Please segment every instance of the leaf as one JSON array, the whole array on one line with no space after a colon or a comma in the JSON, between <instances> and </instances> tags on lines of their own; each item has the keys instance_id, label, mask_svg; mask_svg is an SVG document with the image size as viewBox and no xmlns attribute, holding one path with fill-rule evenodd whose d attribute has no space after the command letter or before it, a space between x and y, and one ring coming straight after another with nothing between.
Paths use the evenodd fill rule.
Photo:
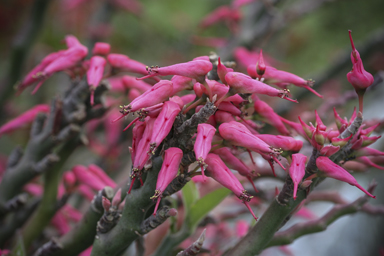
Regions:
<instances>
[{"instance_id":1,"label":"leaf","mask_svg":"<svg viewBox=\"0 0 384 256\"><path fill-rule=\"evenodd\" d=\"M194 204L192 206L189 210L188 212L189 222L189 228L194 229L198 224L204 216L205 216L221 202L225 197L231 193L231 191L226 188L220 188L206 195L200 199Z\"/></svg>"},{"instance_id":2,"label":"leaf","mask_svg":"<svg viewBox=\"0 0 384 256\"><path fill-rule=\"evenodd\" d=\"M183 204L185 208L185 212L188 213L191 207L199 198L199 193L193 181L189 181L182 189L183 200Z\"/></svg>"}]
</instances>

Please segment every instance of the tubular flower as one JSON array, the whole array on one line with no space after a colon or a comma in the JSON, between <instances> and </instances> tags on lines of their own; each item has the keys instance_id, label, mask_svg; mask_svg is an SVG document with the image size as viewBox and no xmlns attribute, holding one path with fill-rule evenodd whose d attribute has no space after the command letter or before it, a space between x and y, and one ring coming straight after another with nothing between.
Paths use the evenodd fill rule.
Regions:
<instances>
[{"instance_id":1,"label":"tubular flower","mask_svg":"<svg viewBox=\"0 0 384 256\"><path fill-rule=\"evenodd\" d=\"M212 153L207 156L206 162L208 165L207 169L208 175L225 187L229 189L244 203L251 213L253 217L257 220L257 219L249 205L249 201L251 200L252 196L249 195L238 180L221 159L218 155Z\"/></svg>"},{"instance_id":2,"label":"tubular flower","mask_svg":"<svg viewBox=\"0 0 384 256\"><path fill-rule=\"evenodd\" d=\"M194 150L196 158L199 163L200 164L203 178L204 183L205 182L204 167L205 163L204 161L206 158L208 154L211 149L211 145L213 137L216 131L216 128L209 124L208 124L203 123L198 125L197 132L196 140L194 146Z\"/></svg>"},{"instance_id":3,"label":"tubular flower","mask_svg":"<svg viewBox=\"0 0 384 256\"><path fill-rule=\"evenodd\" d=\"M39 81L40 81L41 78L36 75L39 74L45 69L46 65L47 66L53 61L59 57L64 51L65 50L62 50L57 52L51 53L45 57L43 59L36 67L29 72L20 84L16 85L17 93L19 94L27 87Z\"/></svg>"},{"instance_id":4,"label":"tubular flower","mask_svg":"<svg viewBox=\"0 0 384 256\"><path fill-rule=\"evenodd\" d=\"M176 75L174 75L171 80L173 83L173 90L172 95L174 95L179 92L185 90L192 90L194 85L196 82L194 79L187 77Z\"/></svg>"},{"instance_id":5,"label":"tubular flower","mask_svg":"<svg viewBox=\"0 0 384 256\"><path fill-rule=\"evenodd\" d=\"M76 180L83 184L87 185L93 189L96 190L100 190L107 186L105 182L101 180L98 176L93 173L89 171L87 167L81 165L77 165L72 168L72 172L76 175Z\"/></svg>"},{"instance_id":6,"label":"tubular flower","mask_svg":"<svg viewBox=\"0 0 384 256\"><path fill-rule=\"evenodd\" d=\"M206 74L212 69L212 63L208 61L202 60L196 60L188 62L177 64L165 67L150 67L152 68L147 67L147 73L149 74L139 79L143 79L159 75L160 76L177 75L192 78L201 83L204 83Z\"/></svg>"},{"instance_id":7,"label":"tubular flower","mask_svg":"<svg viewBox=\"0 0 384 256\"><path fill-rule=\"evenodd\" d=\"M302 180L305 174L305 165L307 157L308 156L306 156L302 154L298 153L292 155L292 161L291 165L289 169L289 174L294 184L294 189L293 198L296 199L296 197L298 186Z\"/></svg>"},{"instance_id":8,"label":"tubular flower","mask_svg":"<svg viewBox=\"0 0 384 256\"><path fill-rule=\"evenodd\" d=\"M135 150L134 155L135 153L135 158L134 158L132 171L130 176L131 178L131 182L130 187L128 191L129 194L131 190L134 182L138 176L141 182L141 171L144 167L148 160L149 160L150 156L148 153L150 149L150 141L155 120L155 118L150 118L150 117L146 120L146 124L145 129L136 149Z\"/></svg>"},{"instance_id":9,"label":"tubular flower","mask_svg":"<svg viewBox=\"0 0 384 256\"><path fill-rule=\"evenodd\" d=\"M131 112L134 112L146 107L152 106L161 103L169 98L170 94L171 94L173 89L173 85L171 81L166 80L162 80L155 84L152 88L133 100L130 104L122 106L120 111L123 115L113 121L116 121L127 115Z\"/></svg>"},{"instance_id":10,"label":"tubular flower","mask_svg":"<svg viewBox=\"0 0 384 256\"><path fill-rule=\"evenodd\" d=\"M234 121L230 122L221 124L219 128L220 135L225 139L238 146L244 147L251 150L256 152L260 152L270 154L274 157L279 153L262 140L257 137L250 132L248 130L244 125Z\"/></svg>"},{"instance_id":11,"label":"tubular flower","mask_svg":"<svg viewBox=\"0 0 384 256\"><path fill-rule=\"evenodd\" d=\"M275 127L278 131L280 133L283 135L287 135L291 134L289 132L280 118L278 114L275 113L272 107L271 107L265 102L261 100L255 95L253 95L252 98L254 101L254 108L257 113L262 117L265 122Z\"/></svg>"},{"instance_id":12,"label":"tubular flower","mask_svg":"<svg viewBox=\"0 0 384 256\"><path fill-rule=\"evenodd\" d=\"M111 48L110 44L102 42L96 42L94 47L92 51L92 54L95 55L100 55L105 56L109 54L110 52L110 48Z\"/></svg>"},{"instance_id":13,"label":"tubular flower","mask_svg":"<svg viewBox=\"0 0 384 256\"><path fill-rule=\"evenodd\" d=\"M159 205L162 195L162 193L176 176L178 172L179 167L183 154L182 150L180 148L172 147L166 150L165 149L164 159L161 170L159 172L156 186L155 195L150 198L153 199L157 199L155 209L153 215L155 215Z\"/></svg>"},{"instance_id":14,"label":"tubular flower","mask_svg":"<svg viewBox=\"0 0 384 256\"><path fill-rule=\"evenodd\" d=\"M256 171L251 169L246 165L238 158L234 155L232 153L229 148L226 147L218 149L213 152L221 157L220 158L231 168L239 172L239 174L247 178L248 180L252 185L256 193L258 191L252 179L252 177L256 176Z\"/></svg>"},{"instance_id":15,"label":"tubular flower","mask_svg":"<svg viewBox=\"0 0 384 256\"><path fill-rule=\"evenodd\" d=\"M228 72L225 79L229 86L234 89L238 93L250 93L263 94L274 97L279 97L297 103L297 101L291 99L287 96L288 92L287 90L279 90L259 81L255 80L248 76L241 73L235 72Z\"/></svg>"},{"instance_id":16,"label":"tubular flower","mask_svg":"<svg viewBox=\"0 0 384 256\"><path fill-rule=\"evenodd\" d=\"M159 146L165 137L167 136L171 129L175 120L181 109L177 103L170 101L166 101L164 104L160 113L156 119L153 130L152 129L152 134L150 142L150 153L154 154L156 149L158 145Z\"/></svg>"},{"instance_id":17,"label":"tubular flower","mask_svg":"<svg viewBox=\"0 0 384 256\"><path fill-rule=\"evenodd\" d=\"M54 73L62 71L76 67L80 62L81 60L85 58L88 53L88 49L84 46L80 44L73 46L66 50L59 51L55 58L50 62L41 70L33 76L40 81L37 85L32 92L32 94L36 93L37 91L47 78L54 74Z\"/></svg>"},{"instance_id":18,"label":"tubular flower","mask_svg":"<svg viewBox=\"0 0 384 256\"><path fill-rule=\"evenodd\" d=\"M15 118L11 120L2 126L0 128L0 138L3 134L7 133L10 133L20 128L33 122L33 121L40 112L44 113L48 113L50 109L49 105L41 104L42 105L37 105L31 109L27 111Z\"/></svg>"},{"instance_id":19,"label":"tubular flower","mask_svg":"<svg viewBox=\"0 0 384 256\"><path fill-rule=\"evenodd\" d=\"M130 89L136 89L142 93L143 93L151 89L152 87L151 85L143 81L136 80L136 77L126 75L122 77L122 82L125 88Z\"/></svg>"},{"instance_id":20,"label":"tubular flower","mask_svg":"<svg viewBox=\"0 0 384 256\"><path fill-rule=\"evenodd\" d=\"M299 152L303 146L303 142L300 140L295 140L294 138L287 136L276 135L264 134L257 134L255 136L274 148L278 148L284 151L290 151L294 153Z\"/></svg>"},{"instance_id":21,"label":"tubular flower","mask_svg":"<svg viewBox=\"0 0 384 256\"><path fill-rule=\"evenodd\" d=\"M314 83L312 80L306 80L294 74L285 71L279 70L275 68L270 66L266 66L265 69L264 73L262 76L258 74L257 70L258 66L256 65L250 65L247 69L249 75L254 78L260 78L258 79L264 78L269 83L274 84L280 86L285 86L291 84L295 85L295 86L304 88L315 94L317 96L321 98L323 98L324 97L317 92L312 88L312 87Z\"/></svg>"},{"instance_id":22,"label":"tubular flower","mask_svg":"<svg viewBox=\"0 0 384 256\"><path fill-rule=\"evenodd\" d=\"M223 84L227 85L227 83L225 79L225 75L229 72L233 72L233 69L225 67L226 66L222 64L221 61L220 57L218 58L217 73L218 75Z\"/></svg>"},{"instance_id":23,"label":"tubular flower","mask_svg":"<svg viewBox=\"0 0 384 256\"><path fill-rule=\"evenodd\" d=\"M256 72L261 78L264 74L266 69L266 67L263 56L262 51L261 49L260 51L259 58L257 63L256 64Z\"/></svg>"},{"instance_id":24,"label":"tubular flower","mask_svg":"<svg viewBox=\"0 0 384 256\"><path fill-rule=\"evenodd\" d=\"M371 194L362 187L360 186L356 180L350 173L340 166L331 161L328 157L323 156L319 156L316 161L316 165L318 168L322 173L317 176L322 176L329 177L345 182L349 183L350 185L355 186L361 190L369 196L373 198L377 198Z\"/></svg>"},{"instance_id":25,"label":"tubular flower","mask_svg":"<svg viewBox=\"0 0 384 256\"><path fill-rule=\"evenodd\" d=\"M351 33L351 30L349 30L349 35L352 48L351 56L351 60L353 65L352 70L348 73L347 74L347 80L351 83L359 97L359 108L360 112L363 112L363 96L367 88L373 83L374 79L372 75L369 72L365 71L359 52L355 48Z\"/></svg>"},{"instance_id":26,"label":"tubular flower","mask_svg":"<svg viewBox=\"0 0 384 256\"><path fill-rule=\"evenodd\" d=\"M90 87L91 94L90 101L91 101L91 105L94 105L94 91L101 81L103 76L104 70L106 64L106 60L102 57L98 56L93 56L90 60L90 64L89 68L87 72L87 80L88 84Z\"/></svg>"},{"instance_id":27,"label":"tubular flower","mask_svg":"<svg viewBox=\"0 0 384 256\"><path fill-rule=\"evenodd\" d=\"M146 66L142 63L135 60L130 59L128 56L121 54L109 54L107 58L112 67L116 68L135 73L143 75L147 74Z\"/></svg>"}]
</instances>

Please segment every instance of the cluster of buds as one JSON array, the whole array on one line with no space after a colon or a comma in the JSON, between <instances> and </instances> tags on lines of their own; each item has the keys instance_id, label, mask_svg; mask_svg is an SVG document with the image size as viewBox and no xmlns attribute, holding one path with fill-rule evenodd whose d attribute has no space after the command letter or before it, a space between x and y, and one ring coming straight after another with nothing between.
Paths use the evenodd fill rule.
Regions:
<instances>
[{"instance_id":1,"label":"cluster of buds","mask_svg":"<svg viewBox=\"0 0 384 256\"><path fill-rule=\"evenodd\" d=\"M120 106L120 115L114 118L112 124L132 113L138 115L124 130L129 129L132 125L132 145L130 149L132 163L131 182L128 194L132 189L137 178L143 184L141 177L143 170L151 166L152 155L164 153L164 161L158 177L157 187L152 199L157 199L155 213L159 205L163 192L177 175L185 157L197 161L202 172L190 171L189 176L202 175L205 181L204 167L207 175L232 191L248 208L257 220L248 203L252 198L226 164L237 171L249 181L257 192L253 179L258 174L258 167L253 160L251 151L258 153L271 167L275 176L274 162L285 170L287 166L282 165L281 158L285 156L290 164L289 173L294 183L294 198L296 198L297 189L304 176L306 156L299 153L303 145L302 141L294 139L285 125L291 127L308 140L310 144L320 152L322 159L334 154L350 141L351 151L357 153L360 158L380 154L364 148L379 137L368 137L374 128L360 129L354 137L337 138L350 123L338 117L339 131L328 130L316 112L316 126L305 124L299 116L300 124L279 117L268 104L258 97L276 97L298 103L291 98L287 86L291 84L307 89L319 97L323 97L312 89L313 81L304 79L288 72L275 69L264 59L262 51L247 66L249 75L233 71L232 67L226 67L218 56L201 56L187 62L163 67L155 66L149 67L122 54L110 54L110 45L101 43L96 44L91 59L82 61L88 51L72 36L67 36L66 41L69 50L57 52L55 58L49 56L29 74L19 87L20 90L36 82L42 82L41 77L46 78L56 72L65 70L77 75L86 73L91 92L91 104L93 105L93 92L103 78L108 78L112 91L121 93L129 90L128 98L132 100L129 104ZM107 184L92 177L86 167L76 166L71 170L79 181L98 190L106 185L115 186L115 184ZM258 117L276 128L278 135L260 134L261 126L250 120ZM348 79L356 85L360 78L357 74L361 60L352 43L354 69ZM243 162L239 152L247 151L251 155L252 167ZM317 165L321 171L331 177L326 160ZM118 71L129 72L145 76L138 78L128 75L112 77ZM209 80L208 72L217 71L217 80ZM213 106L213 112L207 116L205 105ZM161 76L172 76L171 80L160 80ZM247 116L249 109L254 110L253 116ZM358 186L349 177L347 183ZM59 55L63 64L55 63ZM190 125L188 129L180 130L183 126ZM181 143L167 144L173 140ZM249 97L255 102L250 106ZM188 168L183 168L183 176ZM105 202L106 212L109 202ZM176 136L184 136L182 140ZM187 134L179 135L188 130ZM191 117L185 123L186 117ZM333 145L326 145L328 141Z\"/></svg>"}]
</instances>

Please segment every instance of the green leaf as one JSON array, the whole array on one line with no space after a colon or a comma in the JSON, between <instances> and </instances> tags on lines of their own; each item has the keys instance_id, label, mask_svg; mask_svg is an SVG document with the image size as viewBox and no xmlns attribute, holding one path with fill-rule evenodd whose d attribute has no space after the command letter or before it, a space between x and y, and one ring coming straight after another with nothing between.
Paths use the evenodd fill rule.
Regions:
<instances>
[{"instance_id":1,"label":"green leaf","mask_svg":"<svg viewBox=\"0 0 384 256\"><path fill-rule=\"evenodd\" d=\"M182 189L183 200L183 204L185 208L185 212L188 213L191 207L199 198L199 193L193 181L189 181Z\"/></svg>"},{"instance_id":2,"label":"green leaf","mask_svg":"<svg viewBox=\"0 0 384 256\"><path fill-rule=\"evenodd\" d=\"M189 227L193 230L198 224L204 216L205 216L221 202L225 197L231 193L231 191L226 188L220 188L206 195L197 201L196 202L196 203L192 205L188 212L189 222Z\"/></svg>"}]
</instances>

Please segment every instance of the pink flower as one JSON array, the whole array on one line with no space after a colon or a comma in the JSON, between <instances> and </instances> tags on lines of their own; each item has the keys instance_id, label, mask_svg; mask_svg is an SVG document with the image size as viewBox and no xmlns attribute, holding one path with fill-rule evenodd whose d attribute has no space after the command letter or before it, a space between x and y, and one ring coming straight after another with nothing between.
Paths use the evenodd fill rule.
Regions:
<instances>
[{"instance_id":1,"label":"pink flower","mask_svg":"<svg viewBox=\"0 0 384 256\"><path fill-rule=\"evenodd\" d=\"M130 59L128 56L121 54L109 54L107 58L112 67L116 68L135 73L143 75L146 75L147 73L146 65L142 63L135 60ZM159 79L157 78L153 78L157 80Z\"/></svg>"},{"instance_id":2,"label":"pink flower","mask_svg":"<svg viewBox=\"0 0 384 256\"><path fill-rule=\"evenodd\" d=\"M292 162L290 166L289 173L290 176L294 184L294 189L293 198L296 199L296 197L298 186L301 182L305 174L305 165L307 157L308 156L306 156L302 154L298 153L292 155Z\"/></svg>"},{"instance_id":3,"label":"pink flower","mask_svg":"<svg viewBox=\"0 0 384 256\"><path fill-rule=\"evenodd\" d=\"M111 187L114 188L117 186L115 181L112 180L105 172L105 171L98 166L94 164L92 164L88 166L88 171L89 171L95 175L102 180L103 180L106 185Z\"/></svg>"},{"instance_id":4,"label":"pink flower","mask_svg":"<svg viewBox=\"0 0 384 256\"><path fill-rule=\"evenodd\" d=\"M228 6L220 6L212 12L205 17L203 19L200 24L201 27L205 28L222 21L229 21L236 22L240 19L241 15L238 9L232 9Z\"/></svg>"},{"instance_id":5,"label":"pink flower","mask_svg":"<svg viewBox=\"0 0 384 256\"><path fill-rule=\"evenodd\" d=\"M75 45L66 50L60 52L60 54L41 71L34 75L41 80L32 92L32 94L36 93L45 80L50 76L57 72L67 70L75 67L86 57L88 53L88 49L84 46L80 44L80 45L75 44Z\"/></svg>"},{"instance_id":6,"label":"pink flower","mask_svg":"<svg viewBox=\"0 0 384 256\"><path fill-rule=\"evenodd\" d=\"M239 238L241 238L246 235L248 231L250 226L249 223L243 220L238 220L236 223L236 236Z\"/></svg>"},{"instance_id":7,"label":"pink flower","mask_svg":"<svg viewBox=\"0 0 384 256\"><path fill-rule=\"evenodd\" d=\"M143 79L159 75L160 76L177 75L192 78L201 83L204 83L206 74L212 69L212 63L208 61L200 60L195 60L189 62L176 64L174 65L163 67L155 67L147 68L148 75L140 78L140 80Z\"/></svg>"},{"instance_id":8,"label":"pink flower","mask_svg":"<svg viewBox=\"0 0 384 256\"><path fill-rule=\"evenodd\" d=\"M377 198L371 194L362 187L360 186L356 180L350 173L340 166L331 161L328 157L323 156L319 156L316 161L317 168L323 173L319 173L318 176L322 176L329 177L345 182L349 183L350 185L355 186L361 190L369 196L373 198Z\"/></svg>"},{"instance_id":9,"label":"pink flower","mask_svg":"<svg viewBox=\"0 0 384 256\"><path fill-rule=\"evenodd\" d=\"M260 152L270 154L276 157L277 153L275 150L262 140L257 137L250 132L248 130L244 125L237 122L231 121L233 122L225 123L221 124L219 128L220 135L226 140L230 141L232 144L246 148L256 152Z\"/></svg>"},{"instance_id":10,"label":"pink flower","mask_svg":"<svg viewBox=\"0 0 384 256\"><path fill-rule=\"evenodd\" d=\"M123 106L121 110L122 116L121 116L113 121L116 121L127 115L131 112L139 111L142 108L149 107L161 103L169 98L171 93L173 89L173 85L171 81L166 80L162 80L157 83L149 90L133 100L129 105Z\"/></svg>"},{"instance_id":11,"label":"pink flower","mask_svg":"<svg viewBox=\"0 0 384 256\"><path fill-rule=\"evenodd\" d=\"M232 152L226 147L215 150L213 153L219 155L221 159L225 162L227 166L239 172L239 174L247 178L248 180L252 185L256 193L257 192L258 192L257 188L256 188L252 179L253 176L256 176L256 170L252 170L238 158L234 155L233 156Z\"/></svg>"},{"instance_id":12,"label":"pink flower","mask_svg":"<svg viewBox=\"0 0 384 256\"><path fill-rule=\"evenodd\" d=\"M102 180L97 176L89 171L87 167L81 165L77 165L72 168L72 172L75 174L77 181L90 187L95 190L99 190L103 189L106 185L104 181Z\"/></svg>"},{"instance_id":13,"label":"pink flower","mask_svg":"<svg viewBox=\"0 0 384 256\"><path fill-rule=\"evenodd\" d=\"M28 73L21 83L16 86L18 91L17 94L19 94L27 87L39 81L41 78L36 75L40 73L45 69L46 65L47 66L53 61L59 57L64 51L65 50L62 50L57 52L51 53L44 58L37 66Z\"/></svg>"},{"instance_id":14,"label":"pink flower","mask_svg":"<svg viewBox=\"0 0 384 256\"><path fill-rule=\"evenodd\" d=\"M194 79L187 77L176 75L174 75L171 80L173 83L173 90L172 95L174 95L179 92L185 90L192 90L194 85L196 82Z\"/></svg>"},{"instance_id":15,"label":"pink flower","mask_svg":"<svg viewBox=\"0 0 384 256\"><path fill-rule=\"evenodd\" d=\"M284 135L288 135L290 134L280 118L279 115L274 112L273 108L269 106L266 102L262 101L255 95L253 95L252 98L254 101L254 108L257 113L262 117L264 121L270 124L276 128L279 132L280 133Z\"/></svg>"},{"instance_id":16,"label":"pink flower","mask_svg":"<svg viewBox=\"0 0 384 256\"><path fill-rule=\"evenodd\" d=\"M218 123L228 123L232 121L236 121L232 114L229 113L225 111L217 110L214 115L215 121Z\"/></svg>"},{"instance_id":17,"label":"pink flower","mask_svg":"<svg viewBox=\"0 0 384 256\"><path fill-rule=\"evenodd\" d=\"M131 151L132 162L134 162L136 152L139 142L140 142L144 132L146 126L146 122L145 122L140 121L136 122L134 127L132 130L132 153Z\"/></svg>"},{"instance_id":18,"label":"pink flower","mask_svg":"<svg viewBox=\"0 0 384 256\"><path fill-rule=\"evenodd\" d=\"M221 61L220 57L218 58L217 73L220 79L223 83L223 84L227 84L226 80L225 79L225 75L229 72L233 72L233 69L229 68L226 68L225 65L222 64Z\"/></svg>"},{"instance_id":19,"label":"pink flower","mask_svg":"<svg viewBox=\"0 0 384 256\"><path fill-rule=\"evenodd\" d=\"M266 68L266 67L262 53L262 50L260 50L259 58L257 63L256 64L256 72L259 77L262 77L264 75Z\"/></svg>"},{"instance_id":20,"label":"pink flower","mask_svg":"<svg viewBox=\"0 0 384 256\"><path fill-rule=\"evenodd\" d=\"M123 85L126 87L124 88L132 89L136 89L142 93L143 93L151 89L152 87L151 85L143 81L140 81L136 79L136 77L125 75L122 79Z\"/></svg>"},{"instance_id":21,"label":"pink flower","mask_svg":"<svg viewBox=\"0 0 384 256\"><path fill-rule=\"evenodd\" d=\"M372 75L369 72L365 71L363 64L358 51L355 48L351 33L351 30L349 30L349 35L351 43L352 49L351 56L351 60L353 65L352 70L348 73L347 74L347 80L351 83L359 97L359 111L363 113L363 96L367 88L373 83L374 79Z\"/></svg>"},{"instance_id":22,"label":"pink flower","mask_svg":"<svg viewBox=\"0 0 384 256\"><path fill-rule=\"evenodd\" d=\"M266 84L259 81L255 80L248 76L244 74L236 72L228 72L225 79L229 86L234 89L238 93L250 93L263 94L274 97L279 97L297 103L297 101L290 99L287 95L288 91L280 90L274 88Z\"/></svg>"},{"instance_id":23,"label":"pink flower","mask_svg":"<svg viewBox=\"0 0 384 256\"><path fill-rule=\"evenodd\" d=\"M167 136L171 129L175 120L181 109L177 103L170 101L166 101L164 104L160 113L156 119L153 130L152 129L152 134L150 142L150 151L153 155L155 153L155 149L159 146L166 136Z\"/></svg>"},{"instance_id":24,"label":"pink flower","mask_svg":"<svg viewBox=\"0 0 384 256\"><path fill-rule=\"evenodd\" d=\"M3 134L7 133L10 133L33 122L33 121L38 114L42 112L43 113L48 113L50 109L49 105L41 104L42 105L38 105L27 111L15 118L7 122L7 123L0 127L0 138Z\"/></svg>"},{"instance_id":25,"label":"pink flower","mask_svg":"<svg viewBox=\"0 0 384 256\"><path fill-rule=\"evenodd\" d=\"M294 138L287 136L276 135L266 134L256 134L255 136L274 148L278 148L284 151L289 151L294 153L300 151L304 143L300 140L295 140Z\"/></svg>"},{"instance_id":26,"label":"pink flower","mask_svg":"<svg viewBox=\"0 0 384 256\"><path fill-rule=\"evenodd\" d=\"M251 213L253 217L257 220L257 219L249 205L249 201L251 200L252 196L249 195L238 180L221 159L218 155L212 153L207 155L206 162L208 164L207 171L208 171L207 175L208 175L225 187L229 189L244 203Z\"/></svg>"},{"instance_id":27,"label":"pink flower","mask_svg":"<svg viewBox=\"0 0 384 256\"><path fill-rule=\"evenodd\" d=\"M111 48L110 44L102 42L96 42L92 51L92 54L95 55L100 55L105 56L109 54L110 52L110 48Z\"/></svg>"},{"instance_id":28,"label":"pink flower","mask_svg":"<svg viewBox=\"0 0 384 256\"><path fill-rule=\"evenodd\" d=\"M75 36L71 35L66 35L64 40L68 48L83 46L80 42Z\"/></svg>"},{"instance_id":29,"label":"pink flower","mask_svg":"<svg viewBox=\"0 0 384 256\"><path fill-rule=\"evenodd\" d=\"M196 158L200 165L204 182L205 182L204 167L205 163L204 161L206 158L208 154L211 149L211 145L214 134L215 136L216 128L209 124L207 124L203 123L198 125L197 132L196 140L194 146L194 150Z\"/></svg>"},{"instance_id":30,"label":"pink flower","mask_svg":"<svg viewBox=\"0 0 384 256\"><path fill-rule=\"evenodd\" d=\"M131 184L128 193L130 193L132 186L134 182L137 177L141 180L141 171L144 167L148 160L149 160L150 156L148 153L150 152L150 142L155 121L155 118L151 118L149 116L146 120L146 126L143 134L134 153L135 155L132 172L130 176L131 178Z\"/></svg>"},{"instance_id":31,"label":"pink flower","mask_svg":"<svg viewBox=\"0 0 384 256\"><path fill-rule=\"evenodd\" d=\"M171 147L165 151L162 167L158 175L158 178L156 186L155 195L150 199L154 199L157 198L157 201L153 215L156 215L156 212L160 202L162 195L162 193L177 175L180 163L183 156L183 153L181 149L175 147Z\"/></svg>"},{"instance_id":32,"label":"pink flower","mask_svg":"<svg viewBox=\"0 0 384 256\"><path fill-rule=\"evenodd\" d=\"M90 64L89 68L87 72L87 81L89 86L90 86L91 95L90 102L91 100L91 105L94 105L94 92L96 88L100 83L103 77L104 69L106 64L106 60L102 57L97 56L93 56L90 60Z\"/></svg>"},{"instance_id":33,"label":"pink flower","mask_svg":"<svg viewBox=\"0 0 384 256\"><path fill-rule=\"evenodd\" d=\"M314 82L311 80L306 80L294 74L285 71L279 70L276 69L270 66L265 66L265 71L262 76L257 73L257 65L250 65L247 69L249 75L252 77L256 78L256 77L260 79L261 77L265 79L270 83L275 84L279 86L283 85L283 86L287 85L292 84L296 86L304 88L310 91L320 98L324 97L318 93L313 89L310 87L312 87Z\"/></svg>"},{"instance_id":34,"label":"pink flower","mask_svg":"<svg viewBox=\"0 0 384 256\"><path fill-rule=\"evenodd\" d=\"M347 74L347 78L348 80L352 85L355 89L358 94L363 93L364 93L367 88L372 84L374 80L373 76L364 69L363 64L358 51L355 48L351 33L351 30L349 30L349 35L352 48L351 56L351 60L353 65L352 70Z\"/></svg>"}]
</instances>

